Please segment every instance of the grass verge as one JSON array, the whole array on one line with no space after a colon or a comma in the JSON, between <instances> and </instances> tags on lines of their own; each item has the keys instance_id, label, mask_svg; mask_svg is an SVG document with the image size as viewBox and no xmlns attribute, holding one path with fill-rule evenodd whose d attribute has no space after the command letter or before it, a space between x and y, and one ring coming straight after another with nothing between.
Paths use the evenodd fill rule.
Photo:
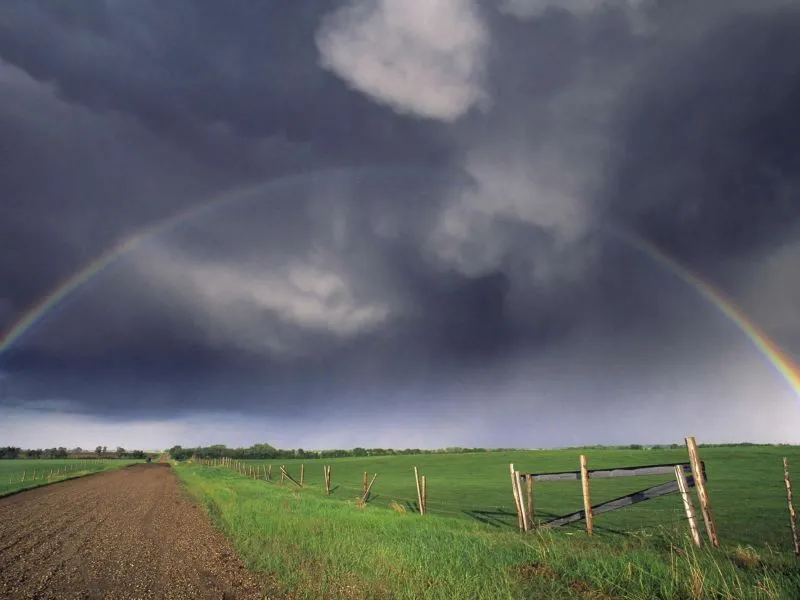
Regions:
<instances>
[{"instance_id":1,"label":"grass verge","mask_svg":"<svg viewBox=\"0 0 800 600\"><path fill-rule=\"evenodd\" d=\"M697 550L686 541L685 531L664 527L644 533L600 533L589 540L584 533L556 531L522 535L493 528L472 520L439 516L426 516L370 505L361 508L356 501L327 498L315 489L300 490L245 478L226 469L181 464L175 469L190 494L203 504L251 569L275 576L289 598L396 598L400 599L511 598L682 599L771 600L800 598L800 570L794 557L786 551L735 545L718 550Z\"/></svg>"}]
</instances>

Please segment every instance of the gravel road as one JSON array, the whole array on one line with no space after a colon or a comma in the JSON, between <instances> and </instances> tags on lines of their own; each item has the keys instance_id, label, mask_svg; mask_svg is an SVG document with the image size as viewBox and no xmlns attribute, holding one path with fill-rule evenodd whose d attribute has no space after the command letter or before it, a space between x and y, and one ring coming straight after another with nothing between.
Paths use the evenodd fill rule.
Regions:
<instances>
[{"instance_id":1,"label":"gravel road","mask_svg":"<svg viewBox=\"0 0 800 600\"><path fill-rule=\"evenodd\" d=\"M33 599L112 598L116 600L135 599L246 599L265 598L267 582L247 570L224 537L216 531L206 513L186 496L169 464L142 464L112 472L89 476L39 488L0 499L0 599Z\"/></svg>"}]
</instances>

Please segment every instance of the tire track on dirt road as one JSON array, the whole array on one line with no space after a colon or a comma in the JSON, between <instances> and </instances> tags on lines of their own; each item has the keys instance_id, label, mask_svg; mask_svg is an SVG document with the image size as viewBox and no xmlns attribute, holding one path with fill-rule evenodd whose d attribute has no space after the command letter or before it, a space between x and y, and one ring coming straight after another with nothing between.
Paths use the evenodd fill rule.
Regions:
<instances>
[{"instance_id":1,"label":"tire track on dirt road","mask_svg":"<svg viewBox=\"0 0 800 600\"><path fill-rule=\"evenodd\" d=\"M273 588L270 582L246 570L228 542L214 527L207 515L183 493L169 464L142 464L117 471L66 481L20 493L0 500L0 597L12 599L111 598L122 600L152 598L229 600L274 597L265 591Z\"/></svg>"}]
</instances>

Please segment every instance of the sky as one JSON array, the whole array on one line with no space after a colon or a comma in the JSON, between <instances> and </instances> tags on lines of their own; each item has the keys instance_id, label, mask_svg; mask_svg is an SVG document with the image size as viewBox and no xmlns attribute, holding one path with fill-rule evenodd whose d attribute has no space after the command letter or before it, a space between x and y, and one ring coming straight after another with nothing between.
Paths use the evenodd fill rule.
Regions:
<instances>
[{"instance_id":1,"label":"sky","mask_svg":"<svg viewBox=\"0 0 800 600\"><path fill-rule=\"evenodd\" d=\"M0 5L0 353L0 445L153 448L219 443L240 447L263 441L283 448L480 446L533 448L587 444L678 443L689 434L704 442L800 442L799 395L734 323L683 280L628 240L637 235L721 290L792 359L800 361L800 22L800 2L783 0L353 0L299 2L88 0L79 3L7 0Z\"/></svg>"}]
</instances>

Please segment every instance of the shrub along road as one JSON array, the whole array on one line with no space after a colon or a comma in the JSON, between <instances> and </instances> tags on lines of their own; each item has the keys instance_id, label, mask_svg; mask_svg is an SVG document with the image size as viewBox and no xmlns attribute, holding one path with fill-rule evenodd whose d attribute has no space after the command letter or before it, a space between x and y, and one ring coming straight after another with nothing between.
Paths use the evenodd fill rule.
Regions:
<instances>
[{"instance_id":1,"label":"shrub along road","mask_svg":"<svg viewBox=\"0 0 800 600\"><path fill-rule=\"evenodd\" d=\"M216 531L206 513L184 494L168 464L141 464L121 470L63 482L0 499L0 598L104 598L237 599L264 598L267 582L247 570L224 537Z\"/></svg>"}]
</instances>

